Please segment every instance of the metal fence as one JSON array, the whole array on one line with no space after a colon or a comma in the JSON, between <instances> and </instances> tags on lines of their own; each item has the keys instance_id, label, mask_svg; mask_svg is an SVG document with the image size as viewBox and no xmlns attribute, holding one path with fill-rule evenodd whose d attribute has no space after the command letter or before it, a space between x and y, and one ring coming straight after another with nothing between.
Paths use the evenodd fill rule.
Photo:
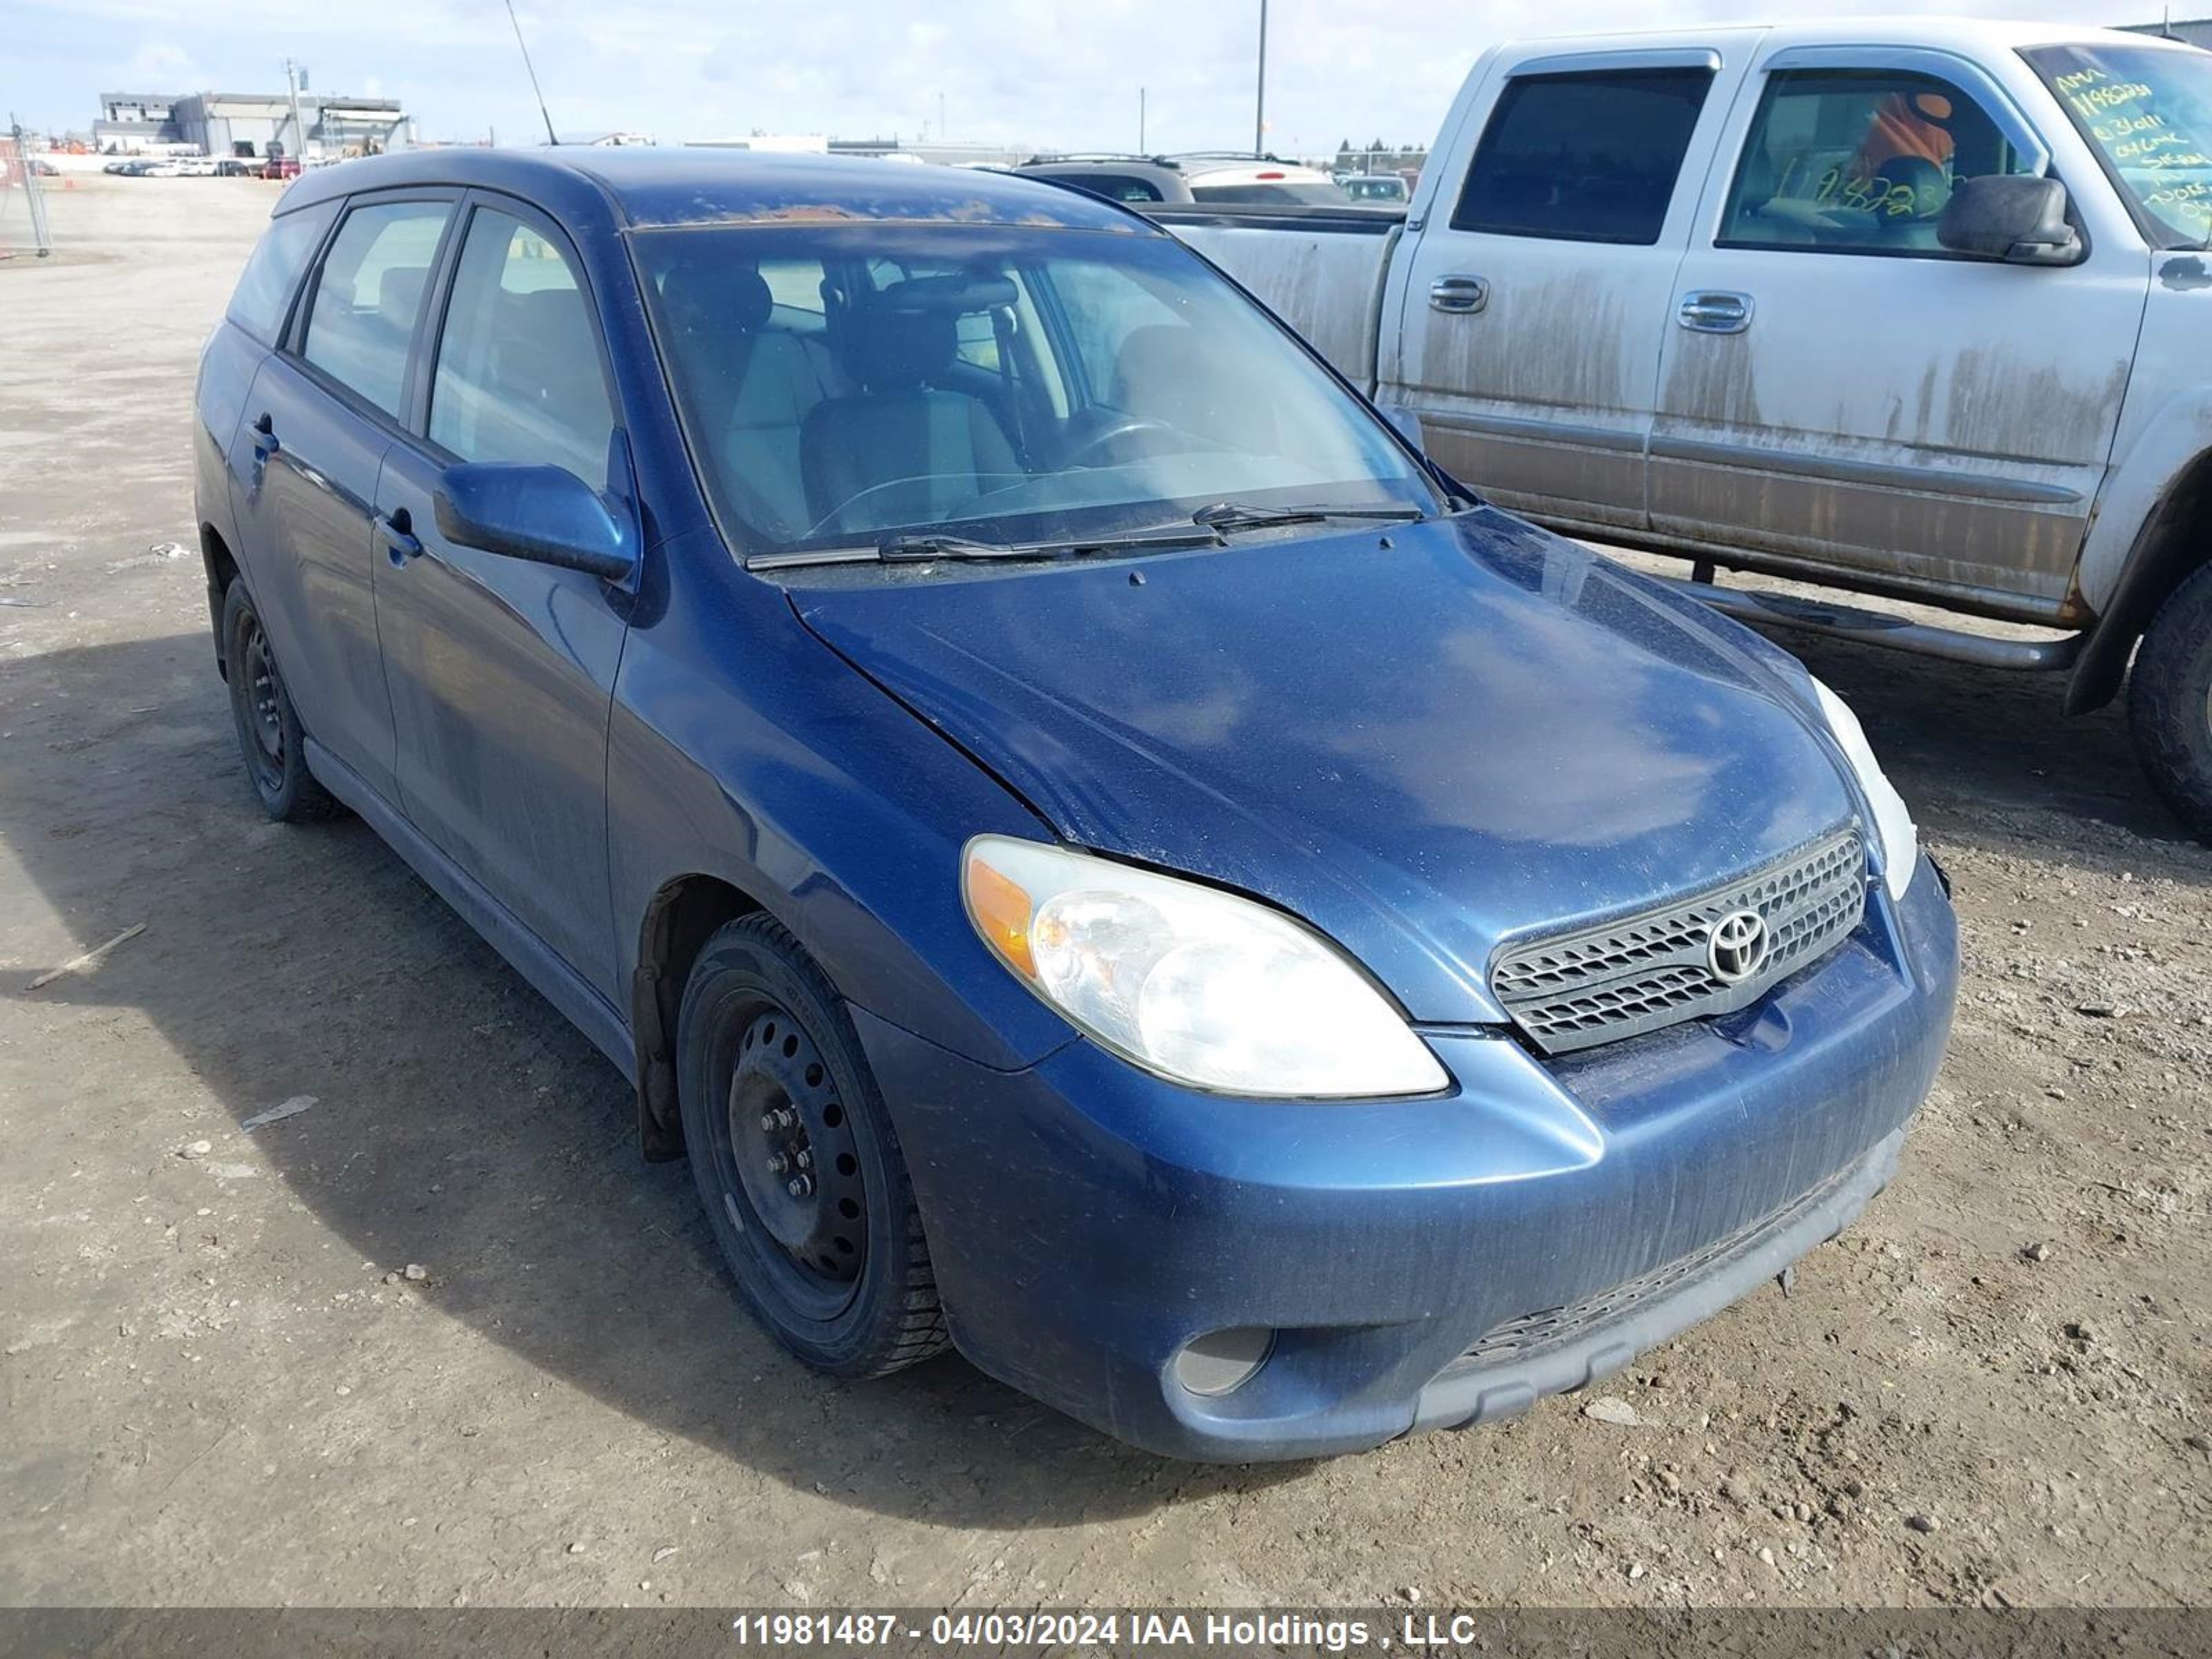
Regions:
<instances>
[{"instance_id":1,"label":"metal fence","mask_svg":"<svg viewBox=\"0 0 2212 1659\"><path fill-rule=\"evenodd\" d=\"M0 261L27 254L43 258L51 253L52 244L43 194L40 163L27 153L19 134L0 137Z\"/></svg>"}]
</instances>

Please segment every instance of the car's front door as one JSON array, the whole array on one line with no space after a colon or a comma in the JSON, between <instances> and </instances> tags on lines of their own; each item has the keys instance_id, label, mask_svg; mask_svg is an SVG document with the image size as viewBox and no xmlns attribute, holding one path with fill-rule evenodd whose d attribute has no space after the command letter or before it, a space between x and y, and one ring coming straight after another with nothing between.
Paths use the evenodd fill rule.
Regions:
<instances>
[{"instance_id":1,"label":"car's front door","mask_svg":"<svg viewBox=\"0 0 2212 1659\"><path fill-rule=\"evenodd\" d=\"M1723 61L1719 50L1676 48L1519 56L1497 64L1488 117L1463 180L1443 179L1420 203L1401 302L1398 362L1384 368L1384 399L1414 408L1438 461L1503 505L1576 526L1638 530L1644 525L1644 459L1659 343L1698 186L1717 137Z\"/></svg>"},{"instance_id":2,"label":"car's front door","mask_svg":"<svg viewBox=\"0 0 2212 1659\"><path fill-rule=\"evenodd\" d=\"M599 993L618 1006L606 864L605 750L611 690L627 626L623 596L595 576L458 545L440 533L435 503L441 472L457 461L505 462L562 466L604 491L616 421L595 308L574 252L553 224L503 198L472 198L446 279L441 324L427 332L416 433L392 447L377 493L376 608L398 734L398 768L404 806L416 827L498 904Z\"/></svg>"},{"instance_id":3,"label":"car's front door","mask_svg":"<svg viewBox=\"0 0 2212 1659\"><path fill-rule=\"evenodd\" d=\"M246 574L306 732L385 796L393 794L393 730L378 644L373 583L370 519L383 458L399 425L410 345L432 264L455 201L445 196L356 198L328 241L283 348L263 361L232 446Z\"/></svg>"},{"instance_id":4,"label":"car's front door","mask_svg":"<svg viewBox=\"0 0 2212 1659\"><path fill-rule=\"evenodd\" d=\"M2028 617L2049 612L2063 600L2110 453L2145 301L2143 252L2120 237L2091 235L2086 259L2064 269L2009 264L1953 254L1937 236L1943 207L1961 182L1982 174L2045 173L2050 148L2008 88L1978 64L1929 49L1792 47L1767 58L1740 104L1726 151L1735 159L1701 211L1668 327L1651 445L1650 502L1655 534L1721 549L1749 548L1817 568L1921 585Z\"/></svg>"}]
</instances>

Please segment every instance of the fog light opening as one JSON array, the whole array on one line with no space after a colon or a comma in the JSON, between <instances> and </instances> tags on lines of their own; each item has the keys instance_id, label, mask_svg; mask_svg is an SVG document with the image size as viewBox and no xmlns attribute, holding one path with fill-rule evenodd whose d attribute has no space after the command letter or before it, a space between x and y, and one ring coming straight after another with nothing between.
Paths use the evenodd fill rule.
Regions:
<instances>
[{"instance_id":1,"label":"fog light opening","mask_svg":"<svg viewBox=\"0 0 2212 1659\"><path fill-rule=\"evenodd\" d=\"M1266 1364L1274 1344L1276 1333L1272 1328L1249 1327L1223 1328L1194 1339L1179 1352L1172 1367L1178 1384L1193 1395L1211 1398L1229 1395L1249 1382Z\"/></svg>"}]
</instances>

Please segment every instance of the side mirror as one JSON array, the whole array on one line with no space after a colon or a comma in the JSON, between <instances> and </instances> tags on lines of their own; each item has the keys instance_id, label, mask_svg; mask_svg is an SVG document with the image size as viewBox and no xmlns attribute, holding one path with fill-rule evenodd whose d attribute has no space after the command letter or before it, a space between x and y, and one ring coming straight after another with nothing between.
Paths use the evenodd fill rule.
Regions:
<instances>
[{"instance_id":1,"label":"side mirror","mask_svg":"<svg viewBox=\"0 0 2212 1659\"><path fill-rule=\"evenodd\" d=\"M610 581L627 581L634 574L637 557L627 535L597 491L565 468L538 465L467 463L450 467L441 476L434 501L440 532L457 544L527 561L586 572Z\"/></svg>"},{"instance_id":2,"label":"side mirror","mask_svg":"<svg viewBox=\"0 0 2212 1659\"><path fill-rule=\"evenodd\" d=\"M1984 175L1959 182L1937 221L1937 240L1943 248L1979 258L2032 265L2066 265L2078 262L2084 253L2079 233L2068 222L2069 199L2065 186L2057 179L2024 175Z\"/></svg>"},{"instance_id":3,"label":"side mirror","mask_svg":"<svg viewBox=\"0 0 2212 1659\"><path fill-rule=\"evenodd\" d=\"M1376 405L1379 413L1417 453L1425 455L1425 431L1418 411L1405 404L1386 404Z\"/></svg>"}]
</instances>

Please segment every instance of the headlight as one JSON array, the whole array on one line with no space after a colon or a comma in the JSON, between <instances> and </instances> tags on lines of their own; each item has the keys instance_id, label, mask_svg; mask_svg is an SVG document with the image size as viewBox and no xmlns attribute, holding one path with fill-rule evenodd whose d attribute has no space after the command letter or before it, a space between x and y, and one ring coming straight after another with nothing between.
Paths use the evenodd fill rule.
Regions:
<instances>
[{"instance_id":1,"label":"headlight","mask_svg":"<svg viewBox=\"0 0 2212 1659\"><path fill-rule=\"evenodd\" d=\"M1260 904L1200 885L1051 846L999 836L979 836L966 848L962 883L969 917L992 951L1034 992L1096 1040L1149 1072L1197 1087L1247 1097L1340 1098L1428 1094L1446 1088L1449 1079L1426 1046L1361 971L1307 927Z\"/></svg>"},{"instance_id":2,"label":"headlight","mask_svg":"<svg viewBox=\"0 0 2212 1659\"><path fill-rule=\"evenodd\" d=\"M1856 716L1842 699L1816 677L1812 682L1828 725L1851 765L1875 818L1874 829L1882 851L1885 884L1893 900L1901 900L1911 880L1918 859L1917 830L1908 808L1877 763Z\"/></svg>"}]
</instances>

